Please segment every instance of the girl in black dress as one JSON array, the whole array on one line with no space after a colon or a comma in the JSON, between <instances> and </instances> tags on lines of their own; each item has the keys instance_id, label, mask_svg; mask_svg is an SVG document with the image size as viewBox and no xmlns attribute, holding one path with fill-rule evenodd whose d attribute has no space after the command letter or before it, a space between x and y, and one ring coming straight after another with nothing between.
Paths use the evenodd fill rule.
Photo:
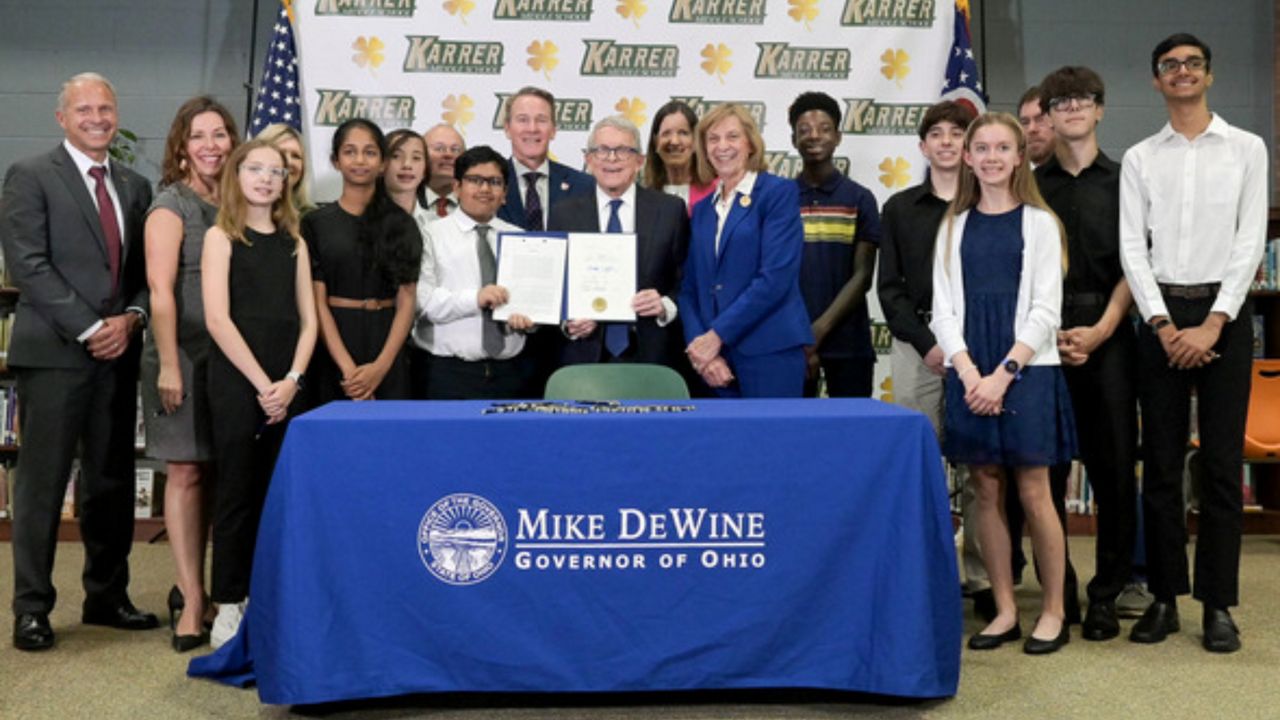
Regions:
<instances>
[{"instance_id":1,"label":"girl in black dress","mask_svg":"<svg viewBox=\"0 0 1280 720\"><path fill-rule=\"evenodd\" d=\"M356 118L345 122L334 132L331 160L344 179L339 201L305 215L301 229L313 255L313 286L324 353L318 353L311 373L316 383L314 401L318 405L336 399L408 399L411 391L405 344L414 319L416 287L422 250L422 237L413 218L389 198L383 180L387 145L382 131L368 120Z\"/></svg>"},{"instance_id":2,"label":"girl in black dress","mask_svg":"<svg viewBox=\"0 0 1280 720\"><path fill-rule=\"evenodd\" d=\"M285 193L288 172L281 152L264 140L252 140L239 147L228 160L221 184L222 204L215 224L205 235L201 266L206 325L215 345L209 359L209 391L217 469L213 526L212 600L220 606L210 638L215 648L236 633L247 601L257 526L288 418L300 408L295 399L315 343L317 326L311 284L309 252L299 236L297 214Z\"/></svg>"}]
</instances>

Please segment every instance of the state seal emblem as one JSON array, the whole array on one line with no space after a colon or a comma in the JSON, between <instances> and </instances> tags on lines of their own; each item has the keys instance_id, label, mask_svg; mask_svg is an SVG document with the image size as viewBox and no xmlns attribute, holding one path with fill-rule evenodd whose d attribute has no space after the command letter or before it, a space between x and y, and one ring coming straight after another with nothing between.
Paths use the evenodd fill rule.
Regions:
<instances>
[{"instance_id":1,"label":"state seal emblem","mask_svg":"<svg viewBox=\"0 0 1280 720\"><path fill-rule=\"evenodd\" d=\"M417 533L418 552L426 568L441 581L455 585L469 585L483 581L495 572L505 558L508 535L506 524L499 510L485 498L467 493L457 493L443 497L429 508L423 517Z\"/></svg>"}]
</instances>

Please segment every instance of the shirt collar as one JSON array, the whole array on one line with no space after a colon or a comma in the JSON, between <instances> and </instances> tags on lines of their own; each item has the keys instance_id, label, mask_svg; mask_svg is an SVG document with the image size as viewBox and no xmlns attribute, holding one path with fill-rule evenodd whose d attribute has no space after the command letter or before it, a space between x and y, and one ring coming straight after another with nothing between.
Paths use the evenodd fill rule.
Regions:
<instances>
[{"instance_id":1,"label":"shirt collar","mask_svg":"<svg viewBox=\"0 0 1280 720\"><path fill-rule=\"evenodd\" d=\"M749 170L744 175L742 179L737 185L734 191L743 195L749 197L758 177L757 171ZM724 186L721 182L716 188L714 202L719 203L721 200Z\"/></svg>"},{"instance_id":2,"label":"shirt collar","mask_svg":"<svg viewBox=\"0 0 1280 720\"><path fill-rule=\"evenodd\" d=\"M618 199L622 199L624 207L635 208L636 186L634 181ZM610 203L614 198L597 185L596 190L597 205L602 211L608 209Z\"/></svg>"},{"instance_id":3,"label":"shirt collar","mask_svg":"<svg viewBox=\"0 0 1280 720\"><path fill-rule=\"evenodd\" d=\"M106 178L112 176L109 159L100 163L94 160L77 148L71 144L69 140L64 140L63 145L75 164L81 176L87 176L90 169L96 166L102 166L107 168Z\"/></svg>"},{"instance_id":4,"label":"shirt collar","mask_svg":"<svg viewBox=\"0 0 1280 720\"><path fill-rule=\"evenodd\" d=\"M544 158L543 162L536 168L529 168L513 155L512 159L518 176L523 178L524 174L531 171L539 172L544 177L549 178L550 163L549 159Z\"/></svg>"},{"instance_id":5,"label":"shirt collar","mask_svg":"<svg viewBox=\"0 0 1280 720\"><path fill-rule=\"evenodd\" d=\"M443 196L437 193L431 188L428 185L425 189L426 206L433 208L437 200L441 197L447 198L451 204L456 205L457 201L455 193L451 192Z\"/></svg>"},{"instance_id":6,"label":"shirt collar","mask_svg":"<svg viewBox=\"0 0 1280 720\"><path fill-rule=\"evenodd\" d=\"M1204 131L1196 139L1209 135L1216 135L1223 138L1229 137L1231 127L1223 118L1215 113L1212 113L1211 121ZM1164 143L1176 138L1182 138L1187 142L1191 142L1175 130L1167 121L1158 134L1158 142Z\"/></svg>"}]
</instances>

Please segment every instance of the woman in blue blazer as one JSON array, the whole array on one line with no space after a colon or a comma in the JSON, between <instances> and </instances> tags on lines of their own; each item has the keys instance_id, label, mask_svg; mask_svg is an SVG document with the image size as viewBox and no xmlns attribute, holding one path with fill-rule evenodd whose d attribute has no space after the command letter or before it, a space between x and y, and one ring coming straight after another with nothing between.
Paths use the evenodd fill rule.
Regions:
<instances>
[{"instance_id":1,"label":"woman in blue blazer","mask_svg":"<svg viewBox=\"0 0 1280 720\"><path fill-rule=\"evenodd\" d=\"M696 128L697 161L708 175L714 172L719 184L715 192L695 205L692 218L692 234L679 304L690 361L706 383L721 397L801 397L805 375L804 346L814 342L798 282L803 240L797 184L764 172L764 143L754 119L742 105L728 103L707 112Z\"/></svg>"}]
</instances>

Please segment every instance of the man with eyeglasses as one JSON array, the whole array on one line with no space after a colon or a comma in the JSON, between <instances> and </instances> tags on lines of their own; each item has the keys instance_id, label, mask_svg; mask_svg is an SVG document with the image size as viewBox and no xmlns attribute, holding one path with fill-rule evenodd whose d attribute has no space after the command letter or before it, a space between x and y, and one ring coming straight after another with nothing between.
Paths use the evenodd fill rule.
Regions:
<instances>
[{"instance_id":1,"label":"man with eyeglasses","mask_svg":"<svg viewBox=\"0 0 1280 720\"><path fill-rule=\"evenodd\" d=\"M833 160L841 139L839 104L831 96L820 92L807 92L798 96L788 110L793 145L802 157L802 171L796 179L805 239L800 271L800 286L816 343L806 349L807 367L805 397L817 397L820 368L825 380L828 397L871 397L876 357L871 339L867 300L881 236L880 218L876 201L871 192L839 171Z\"/></svg>"},{"instance_id":2,"label":"man with eyeglasses","mask_svg":"<svg viewBox=\"0 0 1280 720\"><path fill-rule=\"evenodd\" d=\"M1018 119L1026 137L1027 156L1034 169L1053 156L1055 139L1054 130L1046 111L1042 108L1040 87L1032 86L1025 91L1019 102Z\"/></svg>"},{"instance_id":3,"label":"man with eyeglasses","mask_svg":"<svg viewBox=\"0 0 1280 720\"><path fill-rule=\"evenodd\" d=\"M1128 313L1133 301L1120 261L1119 230L1119 165L1099 150L1097 128L1104 115L1104 80L1088 67L1067 66L1050 73L1040 84L1041 108L1050 121L1056 138L1054 155L1034 171L1042 195L1063 224L1068 246L1068 268L1064 283L1058 344L1071 397L1082 459L1097 505L1096 571L1087 588L1089 603L1082 630L1085 640L1107 641L1120 633L1115 601L1130 579L1136 522L1136 464L1137 444L1136 335ZM1065 502L1071 462L1050 468L1053 501L1065 528ZM1078 605L1074 571L1065 587L1067 606Z\"/></svg>"},{"instance_id":4,"label":"man with eyeglasses","mask_svg":"<svg viewBox=\"0 0 1280 720\"><path fill-rule=\"evenodd\" d=\"M1156 644L1180 629L1175 597L1190 590L1182 484L1192 390L1196 391L1202 465L1194 595L1202 604L1203 647L1212 652L1232 652L1240 648L1239 632L1228 611L1238 603L1239 556L1243 520L1241 482L1244 432L1249 400L1252 357L1252 317L1247 294L1264 250L1267 217L1267 150L1260 137L1232 126L1208 108L1207 92L1213 81L1210 47L1192 35L1179 32L1158 43L1151 56L1153 86L1163 96L1170 121L1161 130L1131 148L1124 156L1121 175L1120 234L1123 267L1144 323L1139 331L1139 396L1142 408L1143 502L1149 586L1155 600L1130 632L1131 641Z\"/></svg>"},{"instance_id":5,"label":"man with eyeglasses","mask_svg":"<svg viewBox=\"0 0 1280 720\"><path fill-rule=\"evenodd\" d=\"M83 622L135 631L158 627L156 615L138 610L127 595L134 522L134 444L141 333L148 303L142 224L153 194L147 180L110 158L109 149L117 130L117 97L113 85L101 75L83 72L63 84L55 114L65 140L48 153L14 163L7 172L0 201L0 238L13 282L20 292L7 361L16 376L22 439L13 499L14 647L23 651L44 650L55 645L49 618L57 597L52 578L61 510L74 456L81 457L77 507L85 550Z\"/></svg>"},{"instance_id":6,"label":"man with eyeglasses","mask_svg":"<svg viewBox=\"0 0 1280 720\"><path fill-rule=\"evenodd\" d=\"M548 230L576 232L636 233L637 291L630 303L638 318L635 323L597 323L591 320L569 319L563 330L568 340L562 353L563 363L630 362L661 364L680 370L683 366L683 336L677 320L676 297L688 245L689 223L684 203L677 197L638 186L635 181L644 160L638 128L623 116L611 116L596 122L583 155L596 184L592 194L564 199L552 205Z\"/></svg>"},{"instance_id":7,"label":"man with eyeglasses","mask_svg":"<svg viewBox=\"0 0 1280 720\"><path fill-rule=\"evenodd\" d=\"M519 227L495 217L505 195L507 162L500 154L483 144L463 152L454 164L459 204L457 212L428 224L417 294L418 319L413 330L414 341L430 354L426 384L428 399L527 399L535 389L531 384L533 364L521 354L525 347L525 334L535 327L529 317L514 313L505 324L492 319L492 311L509 301L509 291L496 283L497 234L522 231Z\"/></svg>"},{"instance_id":8,"label":"man with eyeglasses","mask_svg":"<svg viewBox=\"0 0 1280 720\"><path fill-rule=\"evenodd\" d=\"M460 133L451 125L442 123L431 128L424 135L424 143L427 149L428 177L424 186L420 202L424 208L431 211L438 217L443 217L454 211L458 205L455 189L454 166L457 159L466 149L465 142Z\"/></svg>"}]
</instances>

